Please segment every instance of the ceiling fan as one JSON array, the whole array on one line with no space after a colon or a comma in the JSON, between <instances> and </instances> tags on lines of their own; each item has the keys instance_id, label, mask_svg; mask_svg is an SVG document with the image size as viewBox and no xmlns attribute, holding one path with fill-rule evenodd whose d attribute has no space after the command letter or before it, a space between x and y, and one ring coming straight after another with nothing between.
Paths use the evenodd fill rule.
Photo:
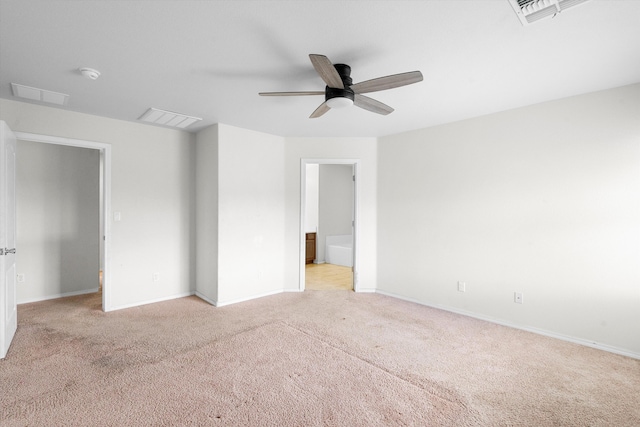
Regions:
<instances>
[{"instance_id":1,"label":"ceiling fan","mask_svg":"<svg viewBox=\"0 0 640 427\"><path fill-rule=\"evenodd\" d=\"M311 114L310 118L320 117L332 108L338 108L353 105L378 114L386 115L394 111L392 107L361 94L404 86L422 81L423 77L420 71L415 71L381 77L353 84L350 76L351 67L345 64L333 64L325 55L309 54L310 59L315 69L326 85L325 91L276 92L259 92L260 96L290 96L325 95L325 101Z\"/></svg>"}]
</instances>

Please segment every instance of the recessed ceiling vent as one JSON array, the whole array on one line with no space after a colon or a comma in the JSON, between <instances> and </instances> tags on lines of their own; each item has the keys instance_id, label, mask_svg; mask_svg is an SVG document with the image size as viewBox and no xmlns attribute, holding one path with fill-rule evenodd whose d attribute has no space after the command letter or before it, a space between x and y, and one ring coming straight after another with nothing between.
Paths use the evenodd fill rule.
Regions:
<instances>
[{"instance_id":1,"label":"recessed ceiling vent","mask_svg":"<svg viewBox=\"0 0 640 427\"><path fill-rule=\"evenodd\" d=\"M584 3L589 0L508 0L523 25L528 25L545 18L554 16L558 13L574 6Z\"/></svg>"},{"instance_id":2,"label":"recessed ceiling vent","mask_svg":"<svg viewBox=\"0 0 640 427\"><path fill-rule=\"evenodd\" d=\"M202 120L202 118L193 117L178 113L171 112L154 108L150 108L138 119L146 122L183 129L198 121Z\"/></svg>"},{"instance_id":3,"label":"recessed ceiling vent","mask_svg":"<svg viewBox=\"0 0 640 427\"><path fill-rule=\"evenodd\" d=\"M67 104L70 95L27 86L14 83L11 83L12 90L14 96L30 100L59 105L63 106Z\"/></svg>"}]
</instances>

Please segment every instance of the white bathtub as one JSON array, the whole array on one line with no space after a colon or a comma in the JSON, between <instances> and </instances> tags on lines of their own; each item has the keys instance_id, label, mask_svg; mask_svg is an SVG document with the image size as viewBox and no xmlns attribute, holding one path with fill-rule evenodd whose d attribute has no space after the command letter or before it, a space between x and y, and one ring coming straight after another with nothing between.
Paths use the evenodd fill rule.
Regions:
<instances>
[{"instance_id":1,"label":"white bathtub","mask_svg":"<svg viewBox=\"0 0 640 427\"><path fill-rule=\"evenodd\" d=\"M352 235L335 235L326 237L325 256L326 263L350 267L353 267L353 240Z\"/></svg>"}]
</instances>

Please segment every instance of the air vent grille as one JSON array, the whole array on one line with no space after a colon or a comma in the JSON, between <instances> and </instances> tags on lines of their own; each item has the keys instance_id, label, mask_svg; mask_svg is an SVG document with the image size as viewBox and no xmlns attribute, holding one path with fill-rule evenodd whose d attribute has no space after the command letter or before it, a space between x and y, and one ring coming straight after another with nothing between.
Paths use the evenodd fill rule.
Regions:
<instances>
[{"instance_id":1,"label":"air vent grille","mask_svg":"<svg viewBox=\"0 0 640 427\"><path fill-rule=\"evenodd\" d=\"M517 2L519 6L521 9L529 5L530 4L535 2L537 0L517 0Z\"/></svg>"},{"instance_id":2,"label":"air vent grille","mask_svg":"<svg viewBox=\"0 0 640 427\"><path fill-rule=\"evenodd\" d=\"M12 83L11 84L13 95L20 98L63 106L68 104L69 95L33 87Z\"/></svg>"},{"instance_id":3,"label":"air vent grille","mask_svg":"<svg viewBox=\"0 0 640 427\"><path fill-rule=\"evenodd\" d=\"M173 112L152 108L150 108L138 119L146 122L183 129L196 122L202 120L202 118L195 117Z\"/></svg>"},{"instance_id":4,"label":"air vent grille","mask_svg":"<svg viewBox=\"0 0 640 427\"><path fill-rule=\"evenodd\" d=\"M542 19L555 16L556 14L569 8L583 3L589 0L508 0L523 25L528 25Z\"/></svg>"}]
</instances>

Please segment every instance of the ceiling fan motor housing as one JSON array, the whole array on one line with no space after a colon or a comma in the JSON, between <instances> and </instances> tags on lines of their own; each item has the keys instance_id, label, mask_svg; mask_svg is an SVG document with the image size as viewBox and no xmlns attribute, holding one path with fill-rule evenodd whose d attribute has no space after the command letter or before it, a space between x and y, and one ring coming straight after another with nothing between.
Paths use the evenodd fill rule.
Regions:
<instances>
[{"instance_id":1,"label":"ceiling fan motor housing","mask_svg":"<svg viewBox=\"0 0 640 427\"><path fill-rule=\"evenodd\" d=\"M349 88L353 83L350 75L351 71L351 67L345 64L333 64L336 70L340 76L342 80L344 85L344 89L336 88L332 88L326 85L325 96L325 101L334 98L349 98L353 103L354 99L354 92Z\"/></svg>"}]
</instances>

